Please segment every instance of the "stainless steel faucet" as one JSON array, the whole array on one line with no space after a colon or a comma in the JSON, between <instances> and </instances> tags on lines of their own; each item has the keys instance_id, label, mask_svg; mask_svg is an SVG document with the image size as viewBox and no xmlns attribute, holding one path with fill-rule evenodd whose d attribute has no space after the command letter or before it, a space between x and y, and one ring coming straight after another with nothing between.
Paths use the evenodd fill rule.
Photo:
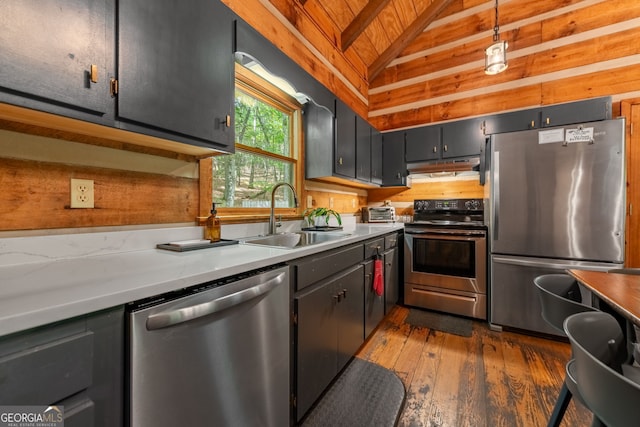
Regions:
<instances>
[{"instance_id":1,"label":"stainless steel faucet","mask_svg":"<svg viewBox=\"0 0 640 427\"><path fill-rule=\"evenodd\" d=\"M269 234L276 234L275 208L275 193L278 188L282 186L286 186L290 188L293 194L295 207L298 207L298 201L296 192L293 186L286 182L280 182L275 185L272 190L271 197L271 206L269 222Z\"/></svg>"}]
</instances>

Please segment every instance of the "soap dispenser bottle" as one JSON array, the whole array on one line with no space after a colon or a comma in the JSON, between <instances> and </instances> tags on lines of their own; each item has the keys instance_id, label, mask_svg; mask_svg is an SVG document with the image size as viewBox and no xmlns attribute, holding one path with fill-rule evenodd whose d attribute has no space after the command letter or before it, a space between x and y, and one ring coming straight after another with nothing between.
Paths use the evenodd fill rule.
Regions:
<instances>
[{"instance_id":1,"label":"soap dispenser bottle","mask_svg":"<svg viewBox=\"0 0 640 427\"><path fill-rule=\"evenodd\" d=\"M204 238L212 242L218 242L221 237L221 231L220 220L216 216L217 210L216 212L215 203L212 204L211 214L207 218L205 222L204 229Z\"/></svg>"}]
</instances>

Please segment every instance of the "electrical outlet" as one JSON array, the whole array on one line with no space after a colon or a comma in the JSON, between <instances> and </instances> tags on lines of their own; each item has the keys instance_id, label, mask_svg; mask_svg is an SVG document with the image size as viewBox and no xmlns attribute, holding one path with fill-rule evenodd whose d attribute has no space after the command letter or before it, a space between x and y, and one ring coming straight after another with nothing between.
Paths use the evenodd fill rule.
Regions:
<instances>
[{"instance_id":1,"label":"electrical outlet","mask_svg":"<svg viewBox=\"0 0 640 427\"><path fill-rule=\"evenodd\" d=\"M313 199L311 195L308 195L307 198L306 207L308 208L312 208L313 204Z\"/></svg>"},{"instance_id":2,"label":"electrical outlet","mask_svg":"<svg viewBox=\"0 0 640 427\"><path fill-rule=\"evenodd\" d=\"M354 199L352 199L352 208L355 208L356 206L356 200Z\"/></svg>"},{"instance_id":3,"label":"electrical outlet","mask_svg":"<svg viewBox=\"0 0 640 427\"><path fill-rule=\"evenodd\" d=\"M71 179L70 190L71 195L70 208L94 208L94 180L78 179Z\"/></svg>"},{"instance_id":4,"label":"electrical outlet","mask_svg":"<svg viewBox=\"0 0 640 427\"><path fill-rule=\"evenodd\" d=\"M329 200L329 208L332 209L333 209L334 201L333 197L330 197Z\"/></svg>"}]
</instances>

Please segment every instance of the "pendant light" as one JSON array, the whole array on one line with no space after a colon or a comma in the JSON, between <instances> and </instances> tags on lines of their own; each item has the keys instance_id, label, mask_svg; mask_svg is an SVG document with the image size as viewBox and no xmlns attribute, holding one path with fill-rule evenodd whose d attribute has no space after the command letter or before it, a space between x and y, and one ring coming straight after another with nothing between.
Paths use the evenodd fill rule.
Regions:
<instances>
[{"instance_id":1,"label":"pendant light","mask_svg":"<svg viewBox=\"0 0 640 427\"><path fill-rule=\"evenodd\" d=\"M495 22L493 40L493 44L485 50L486 57L485 60L485 73L488 75L494 75L504 71L508 66L506 56L506 50L509 44L505 41L500 41L498 19L498 0L496 0L495 7Z\"/></svg>"}]
</instances>

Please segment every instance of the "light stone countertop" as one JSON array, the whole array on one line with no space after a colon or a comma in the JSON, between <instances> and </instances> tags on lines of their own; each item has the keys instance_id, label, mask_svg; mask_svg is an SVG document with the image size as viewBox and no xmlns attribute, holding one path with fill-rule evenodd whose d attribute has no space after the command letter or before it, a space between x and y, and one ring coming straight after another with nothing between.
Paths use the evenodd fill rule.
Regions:
<instances>
[{"instance_id":1,"label":"light stone countertop","mask_svg":"<svg viewBox=\"0 0 640 427\"><path fill-rule=\"evenodd\" d=\"M203 230L199 227L191 227L31 237L0 238L0 336L116 306L147 297L291 260L403 229L403 224L358 224L347 232L351 235L338 240L294 249L286 249L240 244L182 252L174 252L155 248L156 244L180 240L199 239Z\"/></svg>"}]
</instances>

